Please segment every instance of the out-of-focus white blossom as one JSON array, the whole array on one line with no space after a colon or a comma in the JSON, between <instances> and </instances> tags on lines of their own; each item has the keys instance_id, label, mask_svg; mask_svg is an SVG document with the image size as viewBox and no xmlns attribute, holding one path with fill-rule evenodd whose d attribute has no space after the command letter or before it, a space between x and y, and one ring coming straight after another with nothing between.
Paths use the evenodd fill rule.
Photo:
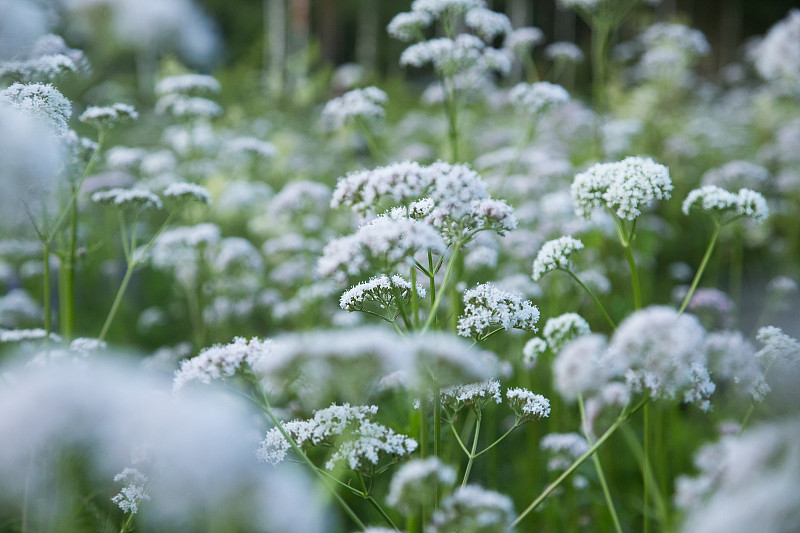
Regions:
<instances>
[{"instance_id":1,"label":"out-of-focus white blossom","mask_svg":"<svg viewBox=\"0 0 800 533\"><path fill-rule=\"evenodd\" d=\"M499 533L511 530L511 525L515 517L513 503L509 497L499 493L485 489L476 485L466 485L443 499L438 510L434 512L431 527L432 533L460 532L465 533Z\"/></svg>"},{"instance_id":2,"label":"out-of-focus white blossom","mask_svg":"<svg viewBox=\"0 0 800 533\"><path fill-rule=\"evenodd\" d=\"M83 112L79 118L81 122L91 125L100 130L108 129L118 124L131 120L136 120L138 115L133 106L126 104L116 103L112 105L100 107L96 106L90 106Z\"/></svg>"},{"instance_id":3,"label":"out-of-focus white blossom","mask_svg":"<svg viewBox=\"0 0 800 533\"><path fill-rule=\"evenodd\" d=\"M386 93L377 87L372 86L361 89L355 89L327 102L322 111L322 120L329 129L339 129L349 122L358 120L373 121L383 118L385 114L384 108L388 100Z\"/></svg>"},{"instance_id":4,"label":"out-of-focus white blossom","mask_svg":"<svg viewBox=\"0 0 800 533\"><path fill-rule=\"evenodd\" d=\"M769 208L765 199L760 193L747 189L739 189L738 195L713 185L707 185L690 191L682 205L682 211L688 215L690 210L694 207L722 216L729 213L738 216L746 216L757 222L762 222L769 217Z\"/></svg>"},{"instance_id":5,"label":"out-of-focus white blossom","mask_svg":"<svg viewBox=\"0 0 800 533\"><path fill-rule=\"evenodd\" d=\"M224 345L218 345L204 349L196 356L181 363L181 368L175 373L173 389L176 393L189 383L195 381L207 384L214 380L233 376L242 365L252 366L261 358L269 354L271 346L271 341L265 341L255 338L248 340L237 336L231 343Z\"/></svg>"},{"instance_id":6,"label":"out-of-focus white blossom","mask_svg":"<svg viewBox=\"0 0 800 533\"><path fill-rule=\"evenodd\" d=\"M115 482L124 484L124 486L117 495L111 498L111 501L118 505L121 510L126 513L134 514L138 512L138 505L143 501L149 501L150 497L147 493L148 478L138 470L134 468L127 467L113 477Z\"/></svg>"},{"instance_id":7,"label":"out-of-focus white blossom","mask_svg":"<svg viewBox=\"0 0 800 533\"><path fill-rule=\"evenodd\" d=\"M488 43L490 43L499 36L504 36L509 34L512 30L511 22L505 14L496 12L486 8L479 7L473 8L466 12L465 19L465 25L477 33L483 39Z\"/></svg>"},{"instance_id":8,"label":"out-of-focus white blossom","mask_svg":"<svg viewBox=\"0 0 800 533\"><path fill-rule=\"evenodd\" d=\"M209 192L203 186L188 182L178 182L169 185L163 192L164 197L183 203L186 202L196 202L204 204L211 204Z\"/></svg>"},{"instance_id":9,"label":"out-of-focus white blossom","mask_svg":"<svg viewBox=\"0 0 800 533\"><path fill-rule=\"evenodd\" d=\"M131 189L113 188L107 190L95 192L92 196L92 201L99 204L112 205L118 207L132 209L161 209L163 205L161 199L154 194L146 190L140 189Z\"/></svg>"},{"instance_id":10,"label":"out-of-focus white blossom","mask_svg":"<svg viewBox=\"0 0 800 533\"><path fill-rule=\"evenodd\" d=\"M584 59L584 54L578 46L570 42L554 42L547 46L544 51L545 57L555 62L572 63L581 63Z\"/></svg>"},{"instance_id":11,"label":"out-of-focus white blossom","mask_svg":"<svg viewBox=\"0 0 800 533\"><path fill-rule=\"evenodd\" d=\"M68 129L67 123L72 113L71 103L56 88L49 84L34 83L30 84L15 83L0 92L0 106L5 106L30 116L51 128L57 135L64 135Z\"/></svg>"},{"instance_id":12,"label":"out-of-focus white blossom","mask_svg":"<svg viewBox=\"0 0 800 533\"><path fill-rule=\"evenodd\" d=\"M800 51L796 45L800 37L800 9L791 9L787 16L772 27L767 34L751 51L750 58L759 74L766 80L783 81L796 84L800 77Z\"/></svg>"},{"instance_id":13,"label":"out-of-focus white blossom","mask_svg":"<svg viewBox=\"0 0 800 533\"><path fill-rule=\"evenodd\" d=\"M543 335L552 352L556 354L569 342L573 339L590 333L590 327L587 321L579 315L575 313L566 313L556 317L548 319L543 330Z\"/></svg>"},{"instance_id":14,"label":"out-of-focus white blossom","mask_svg":"<svg viewBox=\"0 0 800 533\"><path fill-rule=\"evenodd\" d=\"M399 468L392 477L386 503L402 512L409 514L420 508L429 504L434 498L439 487L446 487L454 484L456 479L456 473L453 468L443 463L438 457L430 457L423 459L412 459Z\"/></svg>"},{"instance_id":15,"label":"out-of-focus white blossom","mask_svg":"<svg viewBox=\"0 0 800 533\"><path fill-rule=\"evenodd\" d=\"M531 84L521 82L509 91L509 100L514 107L531 115L536 115L550 109L556 108L564 104L569 101L569 94L563 87L547 82L538 82Z\"/></svg>"}]
</instances>

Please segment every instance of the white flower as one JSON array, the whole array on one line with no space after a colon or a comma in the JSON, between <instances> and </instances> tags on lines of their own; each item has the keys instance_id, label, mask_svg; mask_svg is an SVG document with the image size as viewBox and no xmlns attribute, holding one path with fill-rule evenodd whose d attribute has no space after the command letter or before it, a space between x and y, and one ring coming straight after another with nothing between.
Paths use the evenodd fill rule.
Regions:
<instances>
[{"instance_id":1,"label":"white flower","mask_svg":"<svg viewBox=\"0 0 800 533\"><path fill-rule=\"evenodd\" d=\"M568 270L570 267L569 256L574 252L583 248L584 246L582 242L569 236L562 236L560 238L546 242L539 251L533 265L533 272L532 276L534 281L538 281L544 274L557 269Z\"/></svg>"},{"instance_id":2,"label":"white flower","mask_svg":"<svg viewBox=\"0 0 800 533\"><path fill-rule=\"evenodd\" d=\"M509 405L515 412L518 424L547 417L549 416L551 409L549 400L543 396L522 388L511 388L506 391L506 395Z\"/></svg>"},{"instance_id":3,"label":"white flower","mask_svg":"<svg viewBox=\"0 0 800 533\"><path fill-rule=\"evenodd\" d=\"M433 533L457 532L468 533L498 533L510 531L512 523L515 517L513 503L510 498L502 494L488 490L476 485L466 485L442 500L440 508L433 515L431 529Z\"/></svg>"},{"instance_id":4,"label":"white flower","mask_svg":"<svg viewBox=\"0 0 800 533\"><path fill-rule=\"evenodd\" d=\"M34 118L51 128L56 134L61 135L66 133L68 129L67 122L72 114L71 103L56 88L49 84L42 84L38 83L28 84L15 83L0 92L0 103Z\"/></svg>"},{"instance_id":5,"label":"white flower","mask_svg":"<svg viewBox=\"0 0 800 533\"><path fill-rule=\"evenodd\" d=\"M762 401L770 389L764 378L762 369L754 347L740 332L728 331L710 333L706 339L704 349L708 354L710 372L717 379L731 382L736 386L742 388L745 393L751 395L755 401Z\"/></svg>"},{"instance_id":6,"label":"white flower","mask_svg":"<svg viewBox=\"0 0 800 533\"><path fill-rule=\"evenodd\" d=\"M629 157L619 162L595 164L586 171L575 176L571 188L571 192L578 216L589 217L593 208L603 206L616 213L620 219L634 220L641 215L641 208L650 204L653 200L668 199L673 188L667 167L656 163L649 158L637 157Z\"/></svg>"},{"instance_id":7,"label":"white flower","mask_svg":"<svg viewBox=\"0 0 800 533\"><path fill-rule=\"evenodd\" d=\"M563 87L547 82L538 82L531 84L521 82L509 91L509 100L514 107L531 115L536 115L550 109L558 107L569 101L569 94Z\"/></svg>"},{"instance_id":8,"label":"white flower","mask_svg":"<svg viewBox=\"0 0 800 533\"><path fill-rule=\"evenodd\" d=\"M569 42L554 42L547 46L544 51L545 56L552 61L557 61L569 63L579 63L583 61L584 55L579 47L573 43Z\"/></svg>"},{"instance_id":9,"label":"white flower","mask_svg":"<svg viewBox=\"0 0 800 533\"><path fill-rule=\"evenodd\" d=\"M761 194L749 189L740 189L737 195L714 185L708 185L690 191L682 205L683 212L688 215L692 207L697 207L705 211L714 213L720 216L730 213L739 216L747 216L757 222L763 222L769 215L769 209L765 199Z\"/></svg>"},{"instance_id":10,"label":"white flower","mask_svg":"<svg viewBox=\"0 0 800 533\"><path fill-rule=\"evenodd\" d=\"M486 8L481 7L469 9L465 16L465 25L476 32L482 38L488 43L490 43L499 36L509 34L512 30L511 22L505 14L496 12Z\"/></svg>"},{"instance_id":11,"label":"white flower","mask_svg":"<svg viewBox=\"0 0 800 533\"><path fill-rule=\"evenodd\" d=\"M331 129L341 129L346 123L356 120L372 121L384 117L385 113L384 107L388 100L386 93L376 87L372 86L361 89L352 90L339 97L328 101L322 111L323 122Z\"/></svg>"},{"instance_id":12,"label":"white flower","mask_svg":"<svg viewBox=\"0 0 800 533\"><path fill-rule=\"evenodd\" d=\"M156 103L155 110L157 114L164 114L168 113L176 117L183 118L209 118L221 115L223 112L222 108L215 102L206 98L200 97L191 97L175 93L170 93L160 98Z\"/></svg>"},{"instance_id":13,"label":"white flower","mask_svg":"<svg viewBox=\"0 0 800 533\"><path fill-rule=\"evenodd\" d=\"M446 487L454 484L456 480L456 473L454 469L442 463L438 457L429 457L425 459L414 459L401 466L393 476L389 486L389 491L386 503L404 513L409 514L422 507L428 505L435 495L439 487Z\"/></svg>"},{"instance_id":14,"label":"white flower","mask_svg":"<svg viewBox=\"0 0 800 533\"><path fill-rule=\"evenodd\" d=\"M331 241L325 247L317 266L320 275L341 278L360 275L373 268L371 263L380 263L385 268L394 270L399 266L410 266L417 252L430 252L442 256L445 251L445 244L438 232L428 225L409 218L395 219L385 216L380 216L360 228L357 233Z\"/></svg>"},{"instance_id":15,"label":"white flower","mask_svg":"<svg viewBox=\"0 0 800 533\"><path fill-rule=\"evenodd\" d=\"M351 470L366 469L366 462L377 465L382 454L401 456L410 455L417 447L417 441L370 420L377 412L377 406L355 406L333 404L329 407L315 412L313 418L306 420L296 420L282 424L283 428L300 447L327 445L334 445L335 449L324 466L329 470L333 470L343 460ZM257 455L261 460L275 464L281 462L290 448L289 444L277 428L271 428L257 451Z\"/></svg>"},{"instance_id":16,"label":"white flower","mask_svg":"<svg viewBox=\"0 0 800 533\"><path fill-rule=\"evenodd\" d=\"M438 18L447 12L454 13L460 13L474 8L485 7L485 0L414 0L411 7L412 12L427 12Z\"/></svg>"},{"instance_id":17,"label":"white flower","mask_svg":"<svg viewBox=\"0 0 800 533\"><path fill-rule=\"evenodd\" d=\"M156 86L156 95L163 96L169 94L179 94L192 95L214 93L219 93L221 89L219 82L212 76L196 74L188 74L167 77L159 81Z\"/></svg>"},{"instance_id":18,"label":"white flower","mask_svg":"<svg viewBox=\"0 0 800 533\"><path fill-rule=\"evenodd\" d=\"M146 487L149 482L149 478L134 468L127 467L121 472L114 476L114 482L126 484L118 494L111 498L111 501L118 505L121 510L126 513L134 514L138 512L138 505L143 501L149 501L150 497L147 493Z\"/></svg>"},{"instance_id":19,"label":"white flower","mask_svg":"<svg viewBox=\"0 0 800 533\"><path fill-rule=\"evenodd\" d=\"M339 304L341 308L348 311L355 311L360 310L365 302L375 302L382 308L398 308L410 299L412 295L411 283L398 275L387 276L381 275L372 278L368 281L357 284L341 295ZM426 296L426 290L418 283L416 287L417 296L421 299Z\"/></svg>"},{"instance_id":20,"label":"white flower","mask_svg":"<svg viewBox=\"0 0 800 533\"><path fill-rule=\"evenodd\" d=\"M479 284L474 288L466 291L463 296L464 310L458 321L458 333L463 336L480 338L490 333L491 326L496 326L506 329L517 328L532 331L538 331L535 325L539 318L539 309L519 294L501 290L490 283Z\"/></svg>"},{"instance_id":21,"label":"white flower","mask_svg":"<svg viewBox=\"0 0 800 533\"><path fill-rule=\"evenodd\" d=\"M527 369L531 369L535 367L538 357L546 351L547 347L547 343L542 339L538 337L535 337L526 342L523 348L523 363Z\"/></svg>"},{"instance_id":22,"label":"white flower","mask_svg":"<svg viewBox=\"0 0 800 533\"><path fill-rule=\"evenodd\" d=\"M554 387L562 397L568 400L574 400L600 388L614 375L615 369L601 364L607 345L605 337L599 333L581 336L567 344L559 353L553 363L553 371Z\"/></svg>"},{"instance_id":23,"label":"white flower","mask_svg":"<svg viewBox=\"0 0 800 533\"><path fill-rule=\"evenodd\" d=\"M387 31L390 36L396 39L407 42L421 40L422 36L422 30L430 26L433 21L433 15L426 11L418 10L420 11L402 12L396 15L390 22L387 27Z\"/></svg>"},{"instance_id":24,"label":"white flower","mask_svg":"<svg viewBox=\"0 0 800 533\"><path fill-rule=\"evenodd\" d=\"M164 191L163 195L167 198L173 199L179 202L188 202L192 201L207 204L211 203L209 192L203 187L194 183L184 182L178 182L170 184Z\"/></svg>"},{"instance_id":25,"label":"white flower","mask_svg":"<svg viewBox=\"0 0 800 533\"><path fill-rule=\"evenodd\" d=\"M800 77L800 53L796 45L800 36L800 9L795 8L789 11L788 15L772 27L764 38L751 50L750 57L759 74L766 80L783 80L796 83Z\"/></svg>"},{"instance_id":26,"label":"white flower","mask_svg":"<svg viewBox=\"0 0 800 533\"><path fill-rule=\"evenodd\" d=\"M277 149L274 144L254 137L242 136L226 141L224 145L225 150L237 154L241 154L254 155L265 159L274 158L277 154Z\"/></svg>"},{"instance_id":27,"label":"white flower","mask_svg":"<svg viewBox=\"0 0 800 533\"><path fill-rule=\"evenodd\" d=\"M574 339L583 335L587 335L591 332L588 322L579 315L575 313L567 313L547 320L543 330L543 335L552 352L556 354L569 342Z\"/></svg>"},{"instance_id":28,"label":"white flower","mask_svg":"<svg viewBox=\"0 0 800 533\"><path fill-rule=\"evenodd\" d=\"M532 48L540 44L544 41L544 34L541 29L534 27L525 27L514 29L508 33L504 42L504 46L512 50L519 55L526 53Z\"/></svg>"},{"instance_id":29,"label":"white flower","mask_svg":"<svg viewBox=\"0 0 800 533\"><path fill-rule=\"evenodd\" d=\"M724 189L733 190L741 188L757 189L766 185L770 177L770 171L762 166L748 161L740 160L733 160L719 167L712 168L704 173L701 181L702 185L715 185Z\"/></svg>"},{"instance_id":30,"label":"white flower","mask_svg":"<svg viewBox=\"0 0 800 533\"><path fill-rule=\"evenodd\" d=\"M697 403L704 411L709 405L708 398L716 389L709 377L704 349L705 331L696 318L687 314L678 314L676 310L663 306L651 306L632 314L621 323L613 335L608 350L603 358L603 364L623 372L628 385L636 392L647 391L653 398L668 399L680 398L686 403Z\"/></svg>"},{"instance_id":31,"label":"white flower","mask_svg":"<svg viewBox=\"0 0 800 533\"><path fill-rule=\"evenodd\" d=\"M757 352L756 356L761 362L763 367L768 368L780 361L794 363L800 363L800 342L785 333L779 328L772 326L767 326L759 329L756 336L757 340L764 346Z\"/></svg>"},{"instance_id":32,"label":"white flower","mask_svg":"<svg viewBox=\"0 0 800 533\"><path fill-rule=\"evenodd\" d=\"M207 384L214 380L233 376L242 365L252 366L261 358L269 354L271 346L271 340L263 341L257 338L249 340L239 337L226 345L216 345L202 350L196 357L183 361L179 370L175 373L173 389L176 392L183 388L189 382L196 381Z\"/></svg>"},{"instance_id":33,"label":"white flower","mask_svg":"<svg viewBox=\"0 0 800 533\"><path fill-rule=\"evenodd\" d=\"M138 119L138 115L133 106L126 104L116 103L111 106L100 107L94 106L89 106L79 118L81 122L91 125L98 129L106 129L126 121Z\"/></svg>"},{"instance_id":34,"label":"white flower","mask_svg":"<svg viewBox=\"0 0 800 533\"><path fill-rule=\"evenodd\" d=\"M125 208L142 209L162 209L162 202L160 198L154 194L148 191L140 189L131 189L113 188L94 193L91 198L93 202L100 204L112 205Z\"/></svg>"},{"instance_id":35,"label":"white flower","mask_svg":"<svg viewBox=\"0 0 800 533\"><path fill-rule=\"evenodd\" d=\"M404 50L400 57L400 65L405 66L421 67L427 64L432 64L435 70L441 75L447 77L476 66L481 62L486 44L479 38L469 34L460 34L454 39L442 37L421 42L413 45Z\"/></svg>"},{"instance_id":36,"label":"white flower","mask_svg":"<svg viewBox=\"0 0 800 533\"><path fill-rule=\"evenodd\" d=\"M589 450L590 446L585 437L577 433L550 433L542 437L539 446L540 450L553 454L547 465L548 471L555 471L564 470L569 467L572 462L580 457Z\"/></svg>"},{"instance_id":37,"label":"white flower","mask_svg":"<svg viewBox=\"0 0 800 533\"><path fill-rule=\"evenodd\" d=\"M473 407L481 410L485 405L492 401L499 405L502 401L499 381L492 379L486 381L461 385L455 385L441 390L441 401L443 405L449 407L452 411L457 411L464 407Z\"/></svg>"}]
</instances>

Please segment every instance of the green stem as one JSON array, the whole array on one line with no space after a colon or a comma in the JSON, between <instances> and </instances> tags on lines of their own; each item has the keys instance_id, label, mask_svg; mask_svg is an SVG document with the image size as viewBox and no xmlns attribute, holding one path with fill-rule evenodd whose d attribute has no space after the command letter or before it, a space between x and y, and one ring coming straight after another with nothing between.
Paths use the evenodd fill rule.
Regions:
<instances>
[{"instance_id":1,"label":"green stem","mask_svg":"<svg viewBox=\"0 0 800 533\"><path fill-rule=\"evenodd\" d=\"M131 530L130 528L132 524L134 515L133 513L129 513L122 525L120 531L120 533L126 533Z\"/></svg>"},{"instance_id":2,"label":"green stem","mask_svg":"<svg viewBox=\"0 0 800 533\"><path fill-rule=\"evenodd\" d=\"M68 247L66 252L61 258L61 265L59 269L59 288L60 298L59 302L60 314L59 319L61 334L65 341L69 341L72 337L74 329L75 303L75 268L77 249L77 225L78 221L77 194L72 193L70 202L69 215Z\"/></svg>"},{"instance_id":3,"label":"green stem","mask_svg":"<svg viewBox=\"0 0 800 533\"><path fill-rule=\"evenodd\" d=\"M630 245L630 241L624 248L626 253L626 257L630 266L634 301L634 306L636 310L641 309L642 305L641 288L637 269Z\"/></svg>"},{"instance_id":4,"label":"green stem","mask_svg":"<svg viewBox=\"0 0 800 533\"><path fill-rule=\"evenodd\" d=\"M642 470L643 482L643 532L648 533L649 529L649 505L651 488L650 485L650 474L652 470L650 462L650 404L644 406L643 413L643 466Z\"/></svg>"},{"instance_id":5,"label":"green stem","mask_svg":"<svg viewBox=\"0 0 800 533\"><path fill-rule=\"evenodd\" d=\"M612 329L616 329L616 325L595 293L578 278L571 270L567 269L562 269L567 273L588 293L603 316Z\"/></svg>"},{"instance_id":6,"label":"green stem","mask_svg":"<svg viewBox=\"0 0 800 533\"><path fill-rule=\"evenodd\" d=\"M436 295L426 321L422 329L423 332L427 331L433 323L436 317L436 313L441 303L442 298L448 285L461 245L460 241L457 241L454 246L452 254L447 266L441 287Z\"/></svg>"},{"instance_id":7,"label":"green stem","mask_svg":"<svg viewBox=\"0 0 800 533\"><path fill-rule=\"evenodd\" d=\"M515 430L521 426L515 423L513 426L502 435L481 451L476 454L475 457L479 457L483 455L492 449L502 441Z\"/></svg>"},{"instance_id":8,"label":"green stem","mask_svg":"<svg viewBox=\"0 0 800 533\"><path fill-rule=\"evenodd\" d=\"M614 422L586 452L578 458L555 480L548 485L543 492L527 506L514 521L511 525L512 528L516 527L522 520L545 500L567 478L582 464L603 445L608 438L632 415L642 407L649 399L645 398L631 410L624 410Z\"/></svg>"},{"instance_id":9,"label":"green stem","mask_svg":"<svg viewBox=\"0 0 800 533\"><path fill-rule=\"evenodd\" d=\"M377 141L367 123L363 118L357 116L356 122L365 139L371 155L374 160L379 162L384 160L384 155L377 142Z\"/></svg>"},{"instance_id":10,"label":"green stem","mask_svg":"<svg viewBox=\"0 0 800 533\"><path fill-rule=\"evenodd\" d=\"M476 455L477 446L479 438L482 417L480 410L475 410L476 418L476 422L471 450L468 454L468 459L461 485L463 488L467 483Z\"/></svg>"},{"instance_id":11,"label":"green stem","mask_svg":"<svg viewBox=\"0 0 800 533\"><path fill-rule=\"evenodd\" d=\"M445 112L448 122L448 134L450 145L450 159L452 163L456 163L459 157L458 148L459 139L458 122L458 112L457 91L454 85L455 81L450 78L445 77L441 79L444 92L444 104Z\"/></svg>"},{"instance_id":12,"label":"green stem","mask_svg":"<svg viewBox=\"0 0 800 533\"><path fill-rule=\"evenodd\" d=\"M721 223L717 220L714 221L715 226L713 231L712 236L689 290L686 295L679 309L679 314L682 314L688 305L697 287L711 256L721 229Z\"/></svg>"},{"instance_id":13,"label":"green stem","mask_svg":"<svg viewBox=\"0 0 800 533\"><path fill-rule=\"evenodd\" d=\"M43 293L44 315L44 328L46 332L46 342L49 342L51 330L51 323L52 313L51 308L50 279L51 275L50 268L50 250L48 242L44 242L43 249Z\"/></svg>"},{"instance_id":14,"label":"green stem","mask_svg":"<svg viewBox=\"0 0 800 533\"><path fill-rule=\"evenodd\" d=\"M606 84L606 50L611 28L604 22L599 22L593 25L591 37L592 71L592 95L595 109L602 113L606 108L605 88Z\"/></svg>"},{"instance_id":15,"label":"green stem","mask_svg":"<svg viewBox=\"0 0 800 533\"><path fill-rule=\"evenodd\" d=\"M417 269L413 265L410 269L411 289L411 304L412 324L414 329L419 328L419 296L417 292L417 280L416 275Z\"/></svg>"},{"instance_id":16,"label":"green stem","mask_svg":"<svg viewBox=\"0 0 800 533\"><path fill-rule=\"evenodd\" d=\"M599 454L595 453L591 455L594 467L602 488L607 507L611 515L616 533L622 533L621 525L614 504L600 460ZM585 407L582 395L578 395L578 403L584 436L591 446L592 439L585 425L586 422Z\"/></svg>"},{"instance_id":17,"label":"green stem","mask_svg":"<svg viewBox=\"0 0 800 533\"><path fill-rule=\"evenodd\" d=\"M134 268L134 264L129 262L127 265L126 271L106 319L100 333L98 336L98 341L103 341L105 338L109 328L117 312L125 291L130 281Z\"/></svg>"},{"instance_id":18,"label":"green stem","mask_svg":"<svg viewBox=\"0 0 800 533\"><path fill-rule=\"evenodd\" d=\"M623 435L636 458L642 470L644 476L646 476L651 489L649 496L653 501L655 505L661 531L668 531L668 517L667 504L664 497L658 488L655 476L651 468L645 468L646 464L644 458L645 454L644 450L635 433L627 424L623 428ZM648 501L644 503L646 513L648 506Z\"/></svg>"}]
</instances>

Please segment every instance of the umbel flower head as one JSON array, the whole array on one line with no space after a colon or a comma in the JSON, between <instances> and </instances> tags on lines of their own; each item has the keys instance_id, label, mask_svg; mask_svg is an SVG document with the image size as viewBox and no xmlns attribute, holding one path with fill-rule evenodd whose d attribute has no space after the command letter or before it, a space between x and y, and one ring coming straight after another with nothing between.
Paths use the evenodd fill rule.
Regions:
<instances>
[{"instance_id":1,"label":"umbel flower head","mask_svg":"<svg viewBox=\"0 0 800 533\"><path fill-rule=\"evenodd\" d=\"M575 313L567 313L547 320L543 330L543 334L552 352L557 354L567 343L574 339L583 335L587 335L591 332L588 322L582 317Z\"/></svg>"},{"instance_id":2,"label":"umbel flower head","mask_svg":"<svg viewBox=\"0 0 800 533\"><path fill-rule=\"evenodd\" d=\"M350 469L367 471L367 463L377 465L381 455L405 456L413 452L417 447L417 441L370 420L378 411L377 406L352 406L348 404L338 405L334 404L329 407L315 412L313 418L306 420L295 420L281 424L283 428L300 447L332 445L336 448L324 466L331 471L338 463L345 462ZM257 452L258 457L265 462L277 464L283 460L291 447L278 428L273 428L268 431Z\"/></svg>"},{"instance_id":3,"label":"umbel flower head","mask_svg":"<svg viewBox=\"0 0 800 533\"><path fill-rule=\"evenodd\" d=\"M521 294L501 290L490 283L480 284L464 293L464 311L458 321L458 333L463 336L481 338L489 334L492 325L506 329L517 328L537 332L535 325L539 318L539 309L528 300L524 300Z\"/></svg>"},{"instance_id":4,"label":"umbel flower head","mask_svg":"<svg viewBox=\"0 0 800 533\"><path fill-rule=\"evenodd\" d=\"M673 308L662 306L651 306L633 314L620 324L611 339L608 350L603 357L603 363L623 374L627 383L635 392L647 391L653 398L668 399L680 398L686 403L696 403L703 409L709 409L708 399L715 389L708 372L706 354L704 348L705 330L693 315L680 314Z\"/></svg>"},{"instance_id":5,"label":"umbel flower head","mask_svg":"<svg viewBox=\"0 0 800 533\"><path fill-rule=\"evenodd\" d=\"M466 485L443 499L439 510L434 513L431 528L432 533L505 533L511 530L511 525L515 517L513 503L509 497L499 493L485 489L476 485Z\"/></svg>"},{"instance_id":6,"label":"umbel flower head","mask_svg":"<svg viewBox=\"0 0 800 533\"><path fill-rule=\"evenodd\" d=\"M558 85L547 82L537 82L532 84L528 84L523 82L515 86L509 93L509 100L515 108L531 115L536 115L550 109L558 107L563 105L569 101L569 94L564 88Z\"/></svg>"},{"instance_id":7,"label":"umbel flower head","mask_svg":"<svg viewBox=\"0 0 800 533\"><path fill-rule=\"evenodd\" d=\"M512 208L504 201L491 198L488 193L486 184L479 174L465 165L455 165L440 161L426 167L414 162L404 161L373 169L353 172L338 180L331 202L331 207L350 206L356 213L369 214L396 207L389 212L392 218L400 219L405 216L421 221L439 231L446 242L450 243L458 239L468 239L477 232L489 230L502 234L515 228L517 224Z\"/></svg>"},{"instance_id":8,"label":"umbel flower head","mask_svg":"<svg viewBox=\"0 0 800 533\"><path fill-rule=\"evenodd\" d=\"M0 92L0 105L4 105L35 118L52 129L56 134L61 135L66 133L68 129L67 122L72 114L71 103L53 85L36 83L28 84L15 83Z\"/></svg>"},{"instance_id":9,"label":"umbel flower head","mask_svg":"<svg viewBox=\"0 0 800 533\"><path fill-rule=\"evenodd\" d=\"M543 275L551 271L559 269L566 270L570 268L569 256L574 252L585 247L581 241L570 236L562 236L560 238L546 242L540 250L533 264L533 272L532 276L534 281L538 281Z\"/></svg>"},{"instance_id":10,"label":"umbel flower head","mask_svg":"<svg viewBox=\"0 0 800 533\"><path fill-rule=\"evenodd\" d=\"M160 198L154 194L146 190L140 189L133 189L113 188L107 190L95 192L91 197L93 202L100 204L112 205L116 207L138 210L151 209L162 209L162 202Z\"/></svg>"},{"instance_id":11,"label":"umbel flower head","mask_svg":"<svg viewBox=\"0 0 800 533\"><path fill-rule=\"evenodd\" d=\"M386 275L375 276L368 281L357 284L343 294L340 299L340 308L349 311L357 311L363 309L365 303L374 302L382 309L388 308L396 309L411 298L413 289L410 282L396 274L390 277ZM417 284L415 289L419 298L424 298L427 293L423 285Z\"/></svg>"},{"instance_id":12,"label":"umbel flower head","mask_svg":"<svg viewBox=\"0 0 800 533\"><path fill-rule=\"evenodd\" d=\"M576 175L571 186L571 192L578 216L589 217L593 208L605 207L621 219L634 220L641 215L641 209L656 200L669 199L673 188L668 168L648 158L640 157L629 157L621 161L609 163L597 163L584 172Z\"/></svg>"},{"instance_id":13,"label":"umbel flower head","mask_svg":"<svg viewBox=\"0 0 800 533\"><path fill-rule=\"evenodd\" d=\"M114 105L101 107L95 106L89 106L79 118L81 122L88 124L99 130L106 130L118 124L132 120L138 119L138 114L133 106L127 104L115 103Z\"/></svg>"},{"instance_id":14,"label":"umbel flower head","mask_svg":"<svg viewBox=\"0 0 800 533\"><path fill-rule=\"evenodd\" d=\"M436 492L441 487L453 486L456 479L456 473L453 468L445 464L437 457L429 457L425 459L415 459L408 462L398 469L392 478L386 502L391 506L406 514L412 514L435 499Z\"/></svg>"},{"instance_id":15,"label":"umbel flower head","mask_svg":"<svg viewBox=\"0 0 800 533\"><path fill-rule=\"evenodd\" d=\"M362 89L355 89L327 102L322 112L322 120L329 129L341 129L346 123L357 120L373 121L384 117L385 113L384 108L388 100L386 93L373 85Z\"/></svg>"},{"instance_id":16,"label":"umbel flower head","mask_svg":"<svg viewBox=\"0 0 800 533\"><path fill-rule=\"evenodd\" d=\"M690 191L682 205L683 211L687 216L692 208L697 208L710 213L721 218L727 215L731 215L735 218L742 217L748 217L757 222L762 222L769 217L769 209L766 201L760 193L749 189L743 188L739 190L738 195L714 185L707 185Z\"/></svg>"}]
</instances>

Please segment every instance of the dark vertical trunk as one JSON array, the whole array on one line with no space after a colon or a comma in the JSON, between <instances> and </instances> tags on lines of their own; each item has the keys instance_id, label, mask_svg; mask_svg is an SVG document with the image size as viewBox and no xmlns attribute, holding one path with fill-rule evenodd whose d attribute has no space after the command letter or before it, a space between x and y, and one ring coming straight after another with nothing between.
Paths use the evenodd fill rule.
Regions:
<instances>
[{"instance_id":1,"label":"dark vertical trunk","mask_svg":"<svg viewBox=\"0 0 800 533\"><path fill-rule=\"evenodd\" d=\"M380 12L381 0L361 0L357 23L358 25L356 43L356 61L369 72L375 72L378 67L378 51L380 32Z\"/></svg>"}]
</instances>

